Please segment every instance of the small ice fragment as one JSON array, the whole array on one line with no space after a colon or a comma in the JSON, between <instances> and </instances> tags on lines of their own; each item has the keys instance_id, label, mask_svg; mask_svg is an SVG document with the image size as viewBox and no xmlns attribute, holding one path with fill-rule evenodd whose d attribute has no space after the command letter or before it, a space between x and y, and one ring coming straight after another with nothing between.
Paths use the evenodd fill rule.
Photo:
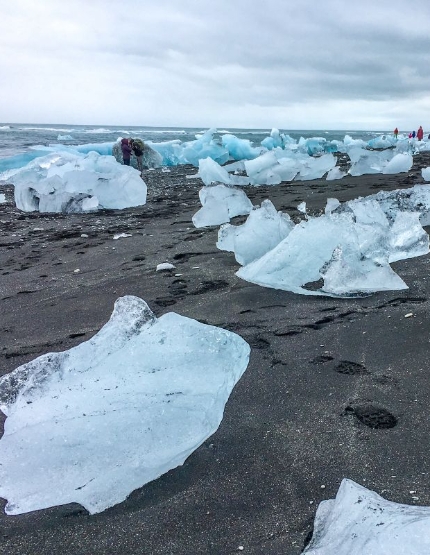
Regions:
<instances>
[{"instance_id":1,"label":"small ice fragment","mask_svg":"<svg viewBox=\"0 0 430 555\"><path fill-rule=\"evenodd\" d=\"M0 196L0 203L4 203L6 202L6 198L5 194L1 193Z\"/></svg>"},{"instance_id":2,"label":"small ice fragment","mask_svg":"<svg viewBox=\"0 0 430 555\"><path fill-rule=\"evenodd\" d=\"M305 214L306 214L306 202L302 201L297 207L297 210L302 213Z\"/></svg>"},{"instance_id":3,"label":"small ice fragment","mask_svg":"<svg viewBox=\"0 0 430 555\"><path fill-rule=\"evenodd\" d=\"M409 313L404 316L405 318L409 318L413 316L413 313Z\"/></svg>"},{"instance_id":4,"label":"small ice fragment","mask_svg":"<svg viewBox=\"0 0 430 555\"><path fill-rule=\"evenodd\" d=\"M80 269L76 269L75 268L74 273L79 273L80 271Z\"/></svg>"},{"instance_id":5,"label":"small ice fragment","mask_svg":"<svg viewBox=\"0 0 430 555\"><path fill-rule=\"evenodd\" d=\"M89 237L88 234L84 233L82 233L80 237L83 238L88 238Z\"/></svg>"},{"instance_id":6,"label":"small ice fragment","mask_svg":"<svg viewBox=\"0 0 430 555\"><path fill-rule=\"evenodd\" d=\"M162 264L158 264L156 268L156 271L171 270L175 268L175 267L173 264L169 263L160 263Z\"/></svg>"},{"instance_id":7,"label":"small ice fragment","mask_svg":"<svg viewBox=\"0 0 430 555\"><path fill-rule=\"evenodd\" d=\"M388 501L377 494L345 478L341 484L335 499L323 501L319 506L316 514L312 539L304 550L302 555L360 555L374 553L396 555L420 555L430 552L430 507L417 507Z\"/></svg>"},{"instance_id":8,"label":"small ice fragment","mask_svg":"<svg viewBox=\"0 0 430 555\"><path fill-rule=\"evenodd\" d=\"M132 235L133 234L124 233L114 234L113 240L117 240L121 238L131 237Z\"/></svg>"},{"instance_id":9,"label":"small ice fragment","mask_svg":"<svg viewBox=\"0 0 430 555\"><path fill-rule=\"evenodd\" d=\"M33 231L44 231L44 228L39 227L35 227L34 226Z\"/></svg>"}]
</instances>

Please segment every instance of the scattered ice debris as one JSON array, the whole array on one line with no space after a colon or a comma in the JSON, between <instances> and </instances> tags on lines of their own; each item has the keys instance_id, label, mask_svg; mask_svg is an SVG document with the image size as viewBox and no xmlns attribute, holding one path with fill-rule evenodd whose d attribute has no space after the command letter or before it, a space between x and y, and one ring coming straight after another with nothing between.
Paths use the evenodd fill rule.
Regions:
<instances>
[{"instance_id":1,"label":"scattered ice debris","mask_svg":"<svg viewBox=\"0 0 430 555\"><path fill-rule=\"evenodd\" d=\"M422 176L425 181L430 181L430 167L426 167L421 170Z\"/></svg>"},{"instance_id":2,"label":"scattered ice debris","mask_svg":"<svg viewBox=\"0 0 430 555\"><path fill-rule=\"evenodd\" d=\"M304 202L299 203L298 207L297 205L297 210L302 213L305 214L306 214L307 209L306 206L306 202L302 201Z\"/></svg>"},{"instance_id":3,"label":"scattered ice debris","mask_svg":"<svg viewBox=\"0 0 430 555\"><path fill-rule=\"evenodd\" d=\"M367 554L390 555L422 555L430 553L430 507L413 506L400 504L386 500L374 492L363 487L348 479L343 479L335 499L321 502L316 514L312 539L303 552L303 555L363 555Z\"/></svg>"},{"instance_id":4,"label":"scattered ice debris","mask_svg":"<svg viewBox=\"0 0 430 555\"><path fill-rule=\"evenodd\" d=\"M330 181L331 180L335 180L342 179L346 174L346 172L342 171L338 166L331 168L327 175L326 180Z\"/></svg>"},{"instance_id":5,"label":"scattered ice debris","mask_svg":"<svg viewBox=\"0 0 430 555\"><path fill-rule=\"evenodd\" d=\"M294 224L288 215L281 212L277 212L273 204L269 199L262 202L261 207L255 206L249 215L245 223L239 226L234 226L230 224L223 224L219 230L217 246L220 250L224 250L234 252L236 260L242 265L247 264L260 257L273 248L285 238L293 228Z\"/></svg>"},{"instance_id":6,"label":"scattered ice debris","mask_svg":"<svg viewBox=\"0 0 430 555\"><path fill-rule=\"evenodd\" d=\"M161 263L156 266L156 271L158 271L171 270L176 268L177 267L170 263Z\"/></svg>"},{"instance_id":7,"label":"scattered ice debris","mask_svg":"<svg viewBox=\"0 0 430 555\"><path fill-rule=\"evenodd\" d=\"M130 492L183 463L188 456L216 431L222 419L225 404L234 386L248 366L250 347L239 335L169 312L157 319L142 299L127 295L117 300L110 321L91 339L65 352L46 354L20 367L0 379L0 407L6 416L5 430L0 442L0 496L8 500L5 513L14 515L72 502L80 502L92 515L124 500Z\"/></svg>"},{"instance_id":8,"label":"scattered ice debris","mask_svg":"<svg viewBox=\"0 0 430 555\"><path fill-rule=\"evenodd\" d=\"M125 238L130 237L133 235L129 233L117 233L119 234L114 234L113 239L113 240L117 240L121 238Z\"/></svg>"},{"instance_id":9,"label":"scattered ice debris","mask_svg":"<svg viewBox=\"0 0 430 555\"><path fill-rule=\"evenodd\" d=\"M192 218L193 223L197 228L209 226L218 225L229 222L231 218L240 215L246 215L250 213L253 205L242 189L221 185L203 187L199 192L199 195L202 207Z\"/></svg>"},{"instance_id":10,"label":"scattered ice debris","mask_svg":"<svg viewBox=\"0 0 430 555\"><path fill-rule=\"evenodd\" d=\"M113 157L100 155L94 152L84 155L73 154L61 152L38 158L14 174L11 180L14 185L15 201L18 208L25 211L56 212L67 213L93 211L101 208L118 209L146 204L147 189L138 172L132 168L118 164Z\"/></svg>"}]
</instances>

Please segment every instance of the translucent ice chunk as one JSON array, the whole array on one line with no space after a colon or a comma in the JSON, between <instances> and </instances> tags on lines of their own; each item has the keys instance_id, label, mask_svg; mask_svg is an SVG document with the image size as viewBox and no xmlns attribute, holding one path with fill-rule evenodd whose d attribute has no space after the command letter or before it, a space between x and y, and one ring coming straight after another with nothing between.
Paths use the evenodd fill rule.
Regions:
<instances>
[{"instance_id":1,"label":"translucent ice chunk","mask_svg":"<svg viewBox=\"0 0 430 555\"><path fill-rule=\"evenodd\" d=\"M395 174L399 173L408 172L412 168L413 162L413 156L410 154L404 153L406 154L399 153L394 156L388 163L383 170L382 174Z\"/></svg>"},{"instance_id":2,"label":"translucent ice chunk","mask_svg":"<svg viewBox=\"0 0 430 555\"><path fill-rule=\"evenodd\" d=\"M250 213L252 209L252 204L242 189L221 185L215 186L205 187L200 190L199 195L202 207L192 218L193 223L197 228L216 225L229 222L231 218L240 215L246 215Z\"/></svg>"},{"instance_id":3,"label":"translucent ice chunk","mask_svg":"<svg viewBox=\"0 0 430 555\"><path fill-rule=\"evenodd\" d=\"M12 181L14 185L15 202L18 208L25 211L56 212L81 212L103 208L118 209L146 204L147 187L137 171L130 167L119 165L112 156L103 156L94 152L84 155L73 154L62 152L38 158L14 174Z\"/></svg>"},{"instance_id":4,"label":"translucent ice chunk","mask_svg":"<svg viewBox=\"0 0 430 555\"><path fill-rule=\"evenodd\" d=\"M422 555L430 553L430 507L404 505L386 500L374 492L363 487L348 479L344 479L334 500L324 501L319 505L315 519L313 537L302 555Z\"/></svg>"},{"instance_id":5,"label":"translucent ice chunk","mask_svg":"<svg viewBox=\"0 0 430 555\"><path fill-rule=\"evenodd\" d=\"M142 299L130 296L118 299L110 321L91 339L65 352L46 354L0 378L0 408L7 415L4 434L0 441L0 496L7 499L6 513L17 514L72 502L79 502L91 513L97 513L125 499L130 492L179 465L219 427L230 392L246 368L250 350L248 344L235 334L170 312L157 319Z\"/></svg>"},{"instance_id":6,"label":"translucent ice chunk","mask_svg":"<svg viewBox=\"0 0 430 555\"><path fill-rule=\"evenodd\" d=\"M254 207L245 223L239 226L235 226L228 224L224 225L219 229L217 247L221 250L227 250L235 253L235 257L238 263L244 265L262 256L267 252L272 249L286 237L295 226L288 215L278 212L270 200L266 200L262 202L261 207Z\"/></svg>"}]
</instances>

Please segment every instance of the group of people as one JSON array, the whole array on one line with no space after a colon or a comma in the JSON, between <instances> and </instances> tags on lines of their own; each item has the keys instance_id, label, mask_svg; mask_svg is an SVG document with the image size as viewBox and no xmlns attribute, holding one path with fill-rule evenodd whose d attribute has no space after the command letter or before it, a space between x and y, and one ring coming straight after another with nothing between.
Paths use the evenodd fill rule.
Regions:
<instances>
[{"instance_id":1,"label":"group of people","mask_svg":"<svg viewBox=\"0 0 430 555\"><path fill-rule=\"evenodd\" d=\"M423 140L424 136L424 132L422 127L421 125L416 133L414 129L411 133L410 132L408 137L411 139L415 139L416 137L419 141ZM396 126L393 133L396 138L397 138L399 132L397 127ZM429 134L429 138L430 140L430 136Z\"/></svg>"},{"instance_id":2,"label":"group of people","mask_svg":"<svg viewBox=\"0 0 430 555\"><path fill-rule=\"evenodd\" d=\"M131 139L123 138L121 141L121 147L123 158L124 165L130 166L130 161L132 153L136 156L137 164L137 168L142 174L143 170L143 158L144 144L142 140L138 139Z\"/></svg>"}]
</instances>

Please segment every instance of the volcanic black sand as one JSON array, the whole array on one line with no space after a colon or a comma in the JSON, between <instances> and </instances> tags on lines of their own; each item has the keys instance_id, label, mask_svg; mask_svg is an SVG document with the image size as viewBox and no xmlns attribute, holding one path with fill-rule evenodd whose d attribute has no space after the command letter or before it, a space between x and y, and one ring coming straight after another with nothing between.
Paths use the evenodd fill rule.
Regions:
<instances>
[{"instance_id":1,"label":"volcanic black sand","mask_svg":"<svg viewBox=\"0 0 430 555\"><path fill-rule=\"evenodd\" d=\"M191 554L231 554L240 549L249 554L287 555L300 553L310 532L318 502L335 496L342 478L348 477L394 501L409 504L430 505L429 471L430 467L429 406L430 276L428 255L392 264L410 288L404 291L378 293L365 298L343 299L303 296L253 285L234 276L238 266L233 255L216 249L217 228L195 229L190 219L200 206L198 196L201 180L185 178L197 170L186 166L146 172L148 203L139 208L82 215L49 215L19 212L14 206L11 187L6 187L7 202L0 205L0 375L44 353L65 350L90 338L110 317L115 299L129 293L143 298L157 315L170 311L234 331L251 345L250 364L228 401L220 428L181 466L131 494L125 502L92 517L76 503L13 517L0 513L0 552L8 555ZM424 182L418 168L429 165L429 158L420 156L409 174L350 177L330 182L320 180L245 189L255 205L269 197L277 207L298 220L297 204L304 200L313 214L322 210L328 197L344 200ZM157 263L175 263L174 271L155 272ZM113 241L114 234L125 232L133 235Z\"/></svg>"}]
</instances>

